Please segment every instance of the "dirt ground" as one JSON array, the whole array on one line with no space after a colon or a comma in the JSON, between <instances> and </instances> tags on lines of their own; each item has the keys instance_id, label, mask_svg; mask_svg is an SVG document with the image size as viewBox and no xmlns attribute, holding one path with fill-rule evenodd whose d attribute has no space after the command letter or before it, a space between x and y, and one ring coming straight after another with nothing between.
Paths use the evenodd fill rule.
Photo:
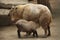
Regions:
<instances>
[{"instance_id":1,"label":"dirt ground","mask_svg":"<svg viewBox=\"0 0 60 40\"><path fill-rule=\"evenodd\" d=\"M0 40L60 40L60 24L59 26L60 22L60 19L58 15L55 15L55 16L51 25L51 36L46 38L42 38L44 33L43 29L41 28L40 28L37 30L38 32L39 37L37 38L33 38L32 36L28 37L23 36L26 34L22 32L21 34L22 38L19 39L17 35L17 30L16 26L0 26Z\"/></svg>"}]
</instances>

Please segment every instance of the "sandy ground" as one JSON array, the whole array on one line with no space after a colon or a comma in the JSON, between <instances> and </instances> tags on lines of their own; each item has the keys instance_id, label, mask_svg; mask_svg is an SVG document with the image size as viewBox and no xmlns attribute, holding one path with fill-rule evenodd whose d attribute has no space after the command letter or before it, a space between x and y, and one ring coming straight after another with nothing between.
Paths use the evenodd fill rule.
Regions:
<instances>
[{"instance_id":1,"label":"sandy ground","mask_svg":"<svg viewBox=\"0 0 60 40\"><path fill-rule=\"evenodd\" d=\"M16 26L0 26L0 40L60 40L60 27L59 23L60 25L60 20L59 16L58 16L54 18L52 23L51 26L51 36L46 38L42 38L42 37L44 33L43 29L41 28L40 28L37 30L38 32L39 37L37 38L33 38L32 36L28 37L23 36L25 35L25 33L21 33L22 38L19 39L17 35L17 30ZM55 16L56 16L56 15L55 14Z\"/></svg>"}]
</instances>

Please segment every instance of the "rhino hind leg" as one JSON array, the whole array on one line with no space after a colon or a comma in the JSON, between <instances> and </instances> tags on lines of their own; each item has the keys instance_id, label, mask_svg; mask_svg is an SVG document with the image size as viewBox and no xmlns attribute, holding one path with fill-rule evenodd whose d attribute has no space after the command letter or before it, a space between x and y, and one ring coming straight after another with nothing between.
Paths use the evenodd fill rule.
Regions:
<instances>
[{"instance_id":1,"label":"rhino hind leg","mask_svg":"<svg viewBox=\"0 0 60 40\"><path fill-rule=\"evenodd\" d=\"M48 24L48 35L46 36L51 36L50 27Z\"/></svg>"},{"instance_id":2,"label":"rhino hind leg","mask_svg":"<svg viewBox=\"0 0 60 40\"><path fill-rule=\"evenodd\" d=\"M34 37L38 37L37 31L35 30L33 30L33 35Z\"/></svg>"},{"instance_id":3,"label":"rhino hind leg","mask_svg":"<svg viewBox=\"0 0 60 40\"><path fill-rule=\"evenodd\" d=\"M18 38L20 38L21 37L20 32L21 31L17 30Z\"/></svg>"}]
</instances>

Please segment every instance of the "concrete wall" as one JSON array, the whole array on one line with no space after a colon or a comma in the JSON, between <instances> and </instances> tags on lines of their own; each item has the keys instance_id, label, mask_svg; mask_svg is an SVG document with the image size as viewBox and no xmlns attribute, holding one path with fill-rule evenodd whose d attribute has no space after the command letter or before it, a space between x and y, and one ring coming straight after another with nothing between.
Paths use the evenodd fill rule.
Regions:
<instances>
[{"instance_id":1,"label":"concrete wall","mask_svg":"<svg viewBox=\"0 0 60 40\"><path fill-rule=\"evenodd\" d=\"M11 4L15 4L26 3L28 1L26 0L0 0L1 3Z\"/></svg>"}]
</instances>

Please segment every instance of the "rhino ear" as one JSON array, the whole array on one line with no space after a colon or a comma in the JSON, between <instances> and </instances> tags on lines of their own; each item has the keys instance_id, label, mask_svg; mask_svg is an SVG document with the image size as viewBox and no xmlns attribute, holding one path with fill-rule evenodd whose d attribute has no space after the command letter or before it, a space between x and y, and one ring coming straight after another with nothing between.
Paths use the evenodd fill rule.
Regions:
<instances>
[{"instance_id":1,"label":"rhino ear","mask_svg":"<svg viewBox=\"0 0 60 40\"><path fill-rule=\"evenodd\" d=\"M12 6L12 9L16 8L14 7L16 6Z\"/></svg>"},{"instance_id":2,"label":"rhino ear","mask_svg":"<svg viewBox=\"0 0 60 40\"><path fill-rule=\"evenodd\" d=\"M12 9L17 9L17 7L16 6L12 6L11 10Z\"/></svg>"},{"instance_id":3,"label":"rhino ear","mask_svg":"<svg viewBox=\"0 0 60 40\"><path fill-rule=\"evenodd\" d=\"M10 16L11 12L12 12L18 8L16 6L12 6L12 8L11 8L9 13L8 16Z\"/></svg>"}]
</instances>

